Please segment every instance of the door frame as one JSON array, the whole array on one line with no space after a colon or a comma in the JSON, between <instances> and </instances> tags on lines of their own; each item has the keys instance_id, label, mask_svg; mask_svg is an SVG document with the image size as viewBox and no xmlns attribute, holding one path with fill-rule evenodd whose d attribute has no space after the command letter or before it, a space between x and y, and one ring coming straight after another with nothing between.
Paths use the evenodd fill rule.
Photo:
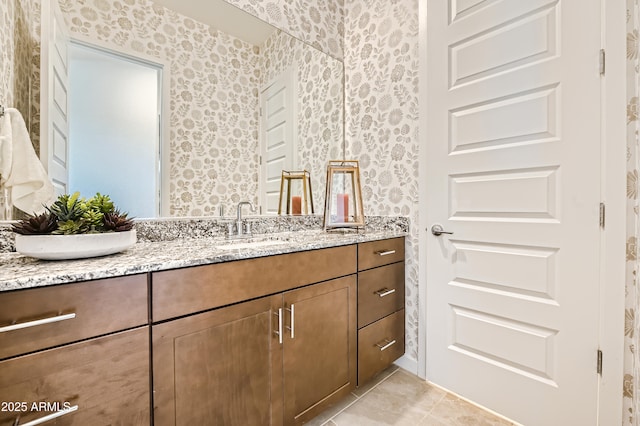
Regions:
<instances>
[{"instance_id":1,"label":"door frame","mask_svg":"<svg viewBox=\"0 0 640 426\"><path fill-rule=\"evenodd\" d=\"M115 46L97 39L93 39L82 34L72 33L70 37L70 42L77 45L86 47L138 63L148 65L159 69L160 74L158 91L159 131L158 151L156 157L156 164L159 164L156 171L156 175L158 184L156 198L160 200L157 204L159 208L158 217L165 217L170 216L170 155L171 145L170 136L171 67L169 62L164 57L154 57L144 53L135 51L123 46Z\"/></svg>"},{"instance_id":2,"label":"door frame","mask_svg":"<svg viewBox=\"0 0 640 426\"><path fill-rule=\"evenodd\" d=\"M606 51L606 71L601 81L602 106L601 165L602 201L606 206L606 217L614 219L606 220L606 231L601 232L601 256L599 331L600 349L603 353L603 366L598 391L598 425L621 424L623 412L624 338L625 286L626 215L626 7L624 0L600 0L602 13L602 46ZM419 294L418 331L418 376L426 380L427 345L427 271L423 264L426 257L428 232L426 196L426 167L419 167L419 214L417 234L419 239L418 253L420 253L418 273ZM427 99L427 26L428 0L419 0L419 99ZM419 129L426 129L429 124L426 102L419 102ZM423 145L426 141L420 140L419 164L426 164L427 155ZM594 353L594 375L596 362ZM594 52L595 58L600 52Z\"/></svg>"}]
</instances>

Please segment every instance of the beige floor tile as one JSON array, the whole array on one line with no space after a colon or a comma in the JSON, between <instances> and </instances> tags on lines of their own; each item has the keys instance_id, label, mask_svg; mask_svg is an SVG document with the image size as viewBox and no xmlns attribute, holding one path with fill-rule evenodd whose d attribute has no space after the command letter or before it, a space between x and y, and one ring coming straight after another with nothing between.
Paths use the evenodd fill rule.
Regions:
<instances>
[{"instance_id":1,"label":"beige floor tile","mask_svg":"<svg viewBox=\"0 0 640 426\"><path fill-rule=\"evenodd\" d=\"M392 374L399 370L399 367L393 364L388 368L381 372L375 377L362 386L358 387L357 389L353 391L353 394L357 396L357 397L361 397L387 378Z\"/></svg>"},{"instance_id":2,"label":"beige floor tile","mask_svg":"<svg viewBox=\"0 0 640 426\"><path fill-rule=\"evenodd\" d=\"M512 424L429 384L416 376L401 369L392 368L378 376L374 381L359 389L347 399L307 424L317 426L480 426L508 426Z\"/></svg>"},{"instance_id":3,"label":"beige floor tile","mask_svg":"<svg viewBox=\"0 0 640 426\"><path fill-rule=\"evenodd\" d=\"M351 404L353 404L357 399L355 395L350 394L339 402L333 406L328 408L319 415L304 425L311 426L319 426L329 424L328 421Z\"/></svg>"},{"instance_id":4,"label":"beige floor tile","mask_svg":"<svg viewBox=\"0 0 640 426\"><path fill-rule=\"evenodd\" d=\"M422 421L421 425L431 425L438 426L442 425L453 426L505 426L512 425L512 423L491 414L448 393L434 408L429 415Z\"/></svg>"},{"instance_id":5,"label":"beige floor tile","mask_svg":"<svg viewBox=\"0 0 640 426\"><path fill-rule=\"evenodd\" d=\"M415 426L432 410L445 394L442 390L432 387L422 380L402 370L397 370L356 402L333 419L339 426L356 425L408 425Z\"/></svg>"}]
</instances>

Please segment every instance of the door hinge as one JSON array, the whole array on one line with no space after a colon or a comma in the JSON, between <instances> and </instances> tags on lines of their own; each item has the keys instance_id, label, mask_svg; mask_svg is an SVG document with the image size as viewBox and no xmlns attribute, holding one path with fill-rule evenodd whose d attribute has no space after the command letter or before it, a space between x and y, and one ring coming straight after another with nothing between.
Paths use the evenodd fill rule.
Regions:
<instances>
[{"instance_id":1,"label":"door hinge","mask_svg":"<svg viewBox=\"0 0 640 426\"><path fill-rule=\"evenodd\" d=\"M597 355L597 374L602 375L602 362L603 354L601 350L599 349L598 348Z\"/></svg>"},{"instance_id":2,"label":"door hinge","mask_svg":"<svg viewBox=\"0 0 640 426\"><path fill-rule=\"evenodd\" d=\"M262 165L262 156L259 156L259 165Z\"/></svg>"},{"instance_id":3,"label":"door hinge","mask_svg":"<svg viewBox=\"0 0 640 426\"><path fill-rule=\"evenodd\" d=\"M599 54L599 72L601 76L604 76L605 74L605 51L604 49L600 49Z\"/></svg>"},{"instance_id":4,"label":"door hinge","mask_svg":"<svg viewBox=\"0 0 640 426\"><path fill-rule=\"evenodd\" d=\"M599 224L602 229L606 228L605 227L605 205L604 203L600 203L599 216Z\"/></svg>"}]
</instances>

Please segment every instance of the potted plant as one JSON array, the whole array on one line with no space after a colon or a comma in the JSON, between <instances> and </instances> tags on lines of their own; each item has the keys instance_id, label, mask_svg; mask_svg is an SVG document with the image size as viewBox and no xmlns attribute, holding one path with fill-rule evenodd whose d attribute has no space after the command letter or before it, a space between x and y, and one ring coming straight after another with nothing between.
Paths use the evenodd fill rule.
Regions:
<instances>
[{"instance_id":1,"label":"potted plant","mask_svg":"<svg viewBox=\"0 0 640 426\"><path fill-rule=\"evenodd\" d=\"M88 200L81 197L79 192L62 195L50 206L45 206L46 212L22 220L13 225L13 230L16 234L16 251L26 255L42 259L68 259L92 257L115 253L130 247L135 243L136 237L133 220L118 210L108 196L98 193Z\"/></svg>"}]
</instances>

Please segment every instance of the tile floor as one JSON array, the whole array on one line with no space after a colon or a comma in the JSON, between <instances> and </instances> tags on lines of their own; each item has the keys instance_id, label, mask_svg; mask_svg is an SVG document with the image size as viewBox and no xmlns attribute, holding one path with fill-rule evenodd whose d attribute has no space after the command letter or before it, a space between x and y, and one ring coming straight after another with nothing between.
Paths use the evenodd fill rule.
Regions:
<instances>
[{"instance_id":1,"label":"tile floor","mask_svg":"<svg viewBox=\"0 0 640 426\"><path fill-rule=\"evenodd\" d=\"M383 425L406 426L507 426L513 423L497 417L442 390L395 366L392 367L379 375L371 384L357 389L340 403L306 424L313 426L372 426Z\"/></svg>"}]
</instances>

